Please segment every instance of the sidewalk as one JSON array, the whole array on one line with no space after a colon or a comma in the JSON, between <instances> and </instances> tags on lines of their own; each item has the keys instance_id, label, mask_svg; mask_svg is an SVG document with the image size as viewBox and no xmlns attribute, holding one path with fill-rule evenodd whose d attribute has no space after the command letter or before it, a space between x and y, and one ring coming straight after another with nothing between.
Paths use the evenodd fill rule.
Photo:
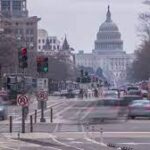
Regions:
<instances>
[{"instance_id":1,"label":"sidewalk","mask_svg":"<svg viewBox=\"0 0 150 150\"><path fill-rule=\"evenodd\" d=\"M31 139L40 139L55 138L59 138L64 139L68 138L81 139L89 137L90 138L100 138L100 133L98 132L63 132L47 133L37 132L35 133L20 133L20 138ZM118 138L122 137L127 138L150 138L150 132L105 132L104 134L103 132L103 137L106 138ZM16 138L14 139L18 138L18 133L2 133L3 136L7 138L13 138L11 139Z\"/></svg>"}]
</instances>

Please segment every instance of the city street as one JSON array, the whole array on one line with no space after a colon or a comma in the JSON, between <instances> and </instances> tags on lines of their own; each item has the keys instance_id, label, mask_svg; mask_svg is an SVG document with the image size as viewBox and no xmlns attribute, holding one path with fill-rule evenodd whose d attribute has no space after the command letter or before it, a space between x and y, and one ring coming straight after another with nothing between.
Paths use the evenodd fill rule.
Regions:
<instances>
[{"instance_id":1,"label":"city street","mask_svg":"<svg viewBox=\"0 0 150 150\"><path fill-rule=\"evenodd\" d=\"M0 104L0 150L150 150L150 64L150 0L64 0L0 0Z\"/></svg>"},{"instance_id":2,"label":"city street","mask_svg":"<svg viewBox=\"0 0 150 150\"><path fill-rule=\"evenodd\" d=\"M134 120L127 120L129 121L121 120L108 120L101 122L94 121L88 124L81 121L81 117L83 120L89 112L83 112L83 110L75 109L75 101L82 101L76 98L74 99L57 98L53 99L49 98L48 104L45 113L46 123L40 123L40 109L38 115L37 123L33 125L33 133L29 133L30 131L30 126L29 119L26 120L26 132L28 133L22 134L23 133L18 134L21 130L21 116L16 117L13 124L13 133L8 133L9 129L8 121L1 121L0 128L1 135L0 137L1 141L1 145L3 149L24 149L28 148L32 149L36 148L37 149L52 149L61 150L74 149L83 150L81 149L92 150L101 149L103 150L116 149L119 147L123 147L132 148L136 150L148 150L150 143L149 137L150 139L150 120L145 118L138 118ZM50 123L50 112L49 108L53 105L53 123ZM114 148L110 148L107 146L105 146L109 144L116 144ZM34 114L31 110L30 114Z\"/></svg>"}]
</instances>

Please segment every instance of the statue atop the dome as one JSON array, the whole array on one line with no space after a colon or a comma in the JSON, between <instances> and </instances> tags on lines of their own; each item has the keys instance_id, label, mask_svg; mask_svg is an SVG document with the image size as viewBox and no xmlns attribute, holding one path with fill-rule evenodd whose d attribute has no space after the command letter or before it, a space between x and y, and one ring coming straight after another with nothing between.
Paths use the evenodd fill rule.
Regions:
<instances>
[{"instance_id":1,"label":"statue atop the dome","mask_svg":"<svg viewBox=\"0 0 150 150\"><path fill-rule=\"evenodd\" d=\"M108 4L108 9L106 18L106 22L111 22L112 21L111 18L110 6Z\"/></svg>"}]
</instances>

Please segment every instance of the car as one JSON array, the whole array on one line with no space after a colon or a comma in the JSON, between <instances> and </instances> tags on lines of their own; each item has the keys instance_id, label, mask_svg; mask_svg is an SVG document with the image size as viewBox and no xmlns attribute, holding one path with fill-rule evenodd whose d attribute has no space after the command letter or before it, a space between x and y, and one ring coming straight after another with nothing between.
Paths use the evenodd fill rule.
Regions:
<instances>
[{"instance_id":1,"label":"car","mask_svg":"<svg viewBox=\"0 0 150 150\"><path fill-rule=\"evenodd\" d=\"M92 119L93 120L99 121L112 120L117 120L121 117L124 117L125 115L120 116L120 110L118 106L118 99L114 100L115 99L107 99L103 98L105 99L93 100L79 101L73 106L77 109L81 110L81 112L80 117L81 115L80 121L86 121L90 123Z\"/></svg>"},{"instance_id":2,"label":"car","mask_svg":"<svg viewBox=\"0 0 150 150\"><path fill-rule=\"evenodd\" d=\"M136 100L132 102L129 106L129 115L128 113L129 118L135 119L137 117L146 117L150 118L150 100L145 100L141 99L143 100Z\"/></svg>"},{"instance_id":3,"label":"car","mask_svg":"<svg viewBox=\"0 0 150 150\"><path fill-rule=\"evenodd\" d=\"M6 120L7 118L7 112L8 108L7 110L8 107L7 103L3 101L0 101L0 119L2 120Z\"/></svg>"},{"instance_id":4,"label":"car","mask_svg":"<svg viewBox=\"0 0 150 150\"><path fill-rule=\"evenodd\" d=\"M61 96L66 96L67 93L68 95L68 90L61 90L60 92Z\"/></svg>"},{"instance_id":5,"label":"car","mask_svg":"<svg viewBox=\"0 0 150 150\"><path fill-rule=\"evenodd\" d=\"M147 98L148 98L148 91L146 90L141 90L141 96Z\"/></svg>"},{"instance_id":6,"label":"car","mask_svg":"<svg viewBox=\"0 0 150 150\"><path fill-rule=\"evenodd\" d=\"M127 95L134 95L141 96L142 95L140 90L134 90L136 89L127 91Z\"/></svg>"},{"instance_id":7,"label":"car","mask_svg":"<svg viewBox=\"0 0 150 150\"><path fill-rule=\"evenodd\" d=\"M74 94L72 89L69 89L67 93L65 95L66 98L75 98L75 94Z\"/></svg>"},{"instance_id":8,"label":"car","mask_svg":"<svg viewBox=\"0 0 150 150\"><path fill-rule=\"evenodd\" d=\"M131 102L135 100L139 100L143 98L142 97L137 95L126 95L122 97L121 97L120 101L123 107L124 106L128 106Z\"/></svg>"},{"instance_id":9,"label":"car","mask_svg":"<svg viewBox=\"0 0 150 150\"><path fill-rule=\"evenodd\" d=\"M104 91L102 95L103 95L104 98L118 98L119 96L119 95L118 91L112 90L108 90Z\"/></svg>"},{"instance_id":10,"label":"car","mask_svg":"<svg viewBox=\"0 0 150 150\"><path fill-rule=\"evenodd\" d=\"M135 86L128 86L126 89L126 91L135 90L139 90L139 87Z\"/></svg>"},{"instance_id":11,"label":"car","mask_svg":"<svg viewBox=\"0 0 150 150\"><path fill-rule=\"evenodd\" d=\"M130 103L131 103L135 100L139 100L143 98L141 96L133 95L126 95L122 97L121 97L118 102L118 105L120 109L120 114L127 114L129 112L129 108L128 108Z\"/></svg>"},{"instance_id":12,"label":"car","mask_svg":"<svg viewBox=\"0 0 150 150\"><path fill-rule=\"evenodd\" d=\"M80 90L79 89L75 89L72 91L74 93L72 94L79 95Z\"/></svg>"},{"instance_id":13,"label":"car","mask_svg":"<svg viewBox=\"0 0 150 150\"><path fill-rule=\"evenodd\" d=\"M62 94L58 91L54 91L53 94L53 96L60 96Z\"/></svg>"}]
</instances>

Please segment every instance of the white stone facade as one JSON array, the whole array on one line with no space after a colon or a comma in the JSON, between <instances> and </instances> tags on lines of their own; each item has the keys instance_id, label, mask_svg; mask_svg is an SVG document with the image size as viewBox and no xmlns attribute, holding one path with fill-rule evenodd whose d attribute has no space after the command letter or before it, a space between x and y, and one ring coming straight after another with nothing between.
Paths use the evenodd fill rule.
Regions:
<instances>
[{"instance_id":1,"label":"white stone facade","mask_svg":"<svg viewBox=\"0 0 150 150\"><path fill-rule=\"evenodd\" d=\"M106 17L106 21L100 26L95 42L95 47L92 53L85 53L82 51L81 51L75 55L75 58L76 66L80 66L89 67L93 68L95 71L99 68L103 69L103 73L107 80L115 85L116 85L120 84L124 82L126 78L126 74L128 65L130 65L133 60L133 55L127 54L123 51L123 42L121 39L121 34L117 26L111 19L111 14L109 8L108 6L108 11Z\"/></svg>"},{"instance_id":2,"label":"white stone facade","mask_svg":"<svg viewBox=\"0 0 150 150\"><path fill-rule=\"evenodd\" d=\"M38 52L42 52L48 55L54 55L54 54L59 52L61 48L61 43L59 39L55 36L49 36L47 31L43 29L39 29L38 32Z\"/></svg>"},{"instance_id":3,"label":"white stone facade","mask_svg":"<svg viewBox=\"0 0 150 150\"><path fill-rule=\"evenodd\" d=\"M42 52L45 44L46 44L46 41L48 37L48 32L46 30L42 29L38 29L38 39L37 37L38 41L37 44L38 42L38 52Z\"/></svg>"}]
</instances>

